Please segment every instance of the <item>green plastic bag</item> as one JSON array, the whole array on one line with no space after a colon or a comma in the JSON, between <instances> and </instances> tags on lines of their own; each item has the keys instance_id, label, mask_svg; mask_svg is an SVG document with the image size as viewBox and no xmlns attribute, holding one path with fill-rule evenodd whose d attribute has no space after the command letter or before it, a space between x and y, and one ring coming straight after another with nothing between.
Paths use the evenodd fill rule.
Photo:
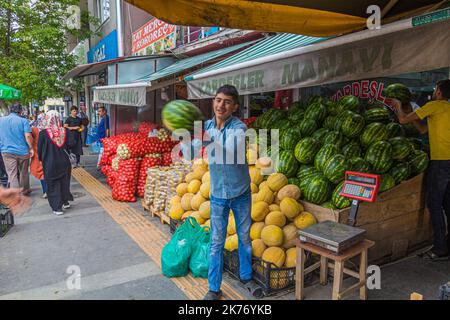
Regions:
<instances>
[{"instance_id":1,"label":"green plastic bag","mask_svg":"<svg viewBox=\"0 0 450 320\"><path fill-rule=\"evenodd\" d=\"M182 277L187 275L189 271L189 261L192 253L193 243L198 235L199 232L202 232L202 229L195 219L189 216L184 223L177 229L172 238L167 245L165 245L162 251L161 257L162 273L168 277Z\"/></svg>"},{"instance_id":2,"label":"green plastic bag","mask_svg":"<svg viewBox=\"0 0 450 320\"><path fill-rule=\"evenodd\" d=\"M194 277L207 278L208 276L209 265L210 247L211 243L210 234L210 227L203 227L202 232L198 234L193 245L193 250L189 265L189 267Z\"/></svg>"}]
</instances>

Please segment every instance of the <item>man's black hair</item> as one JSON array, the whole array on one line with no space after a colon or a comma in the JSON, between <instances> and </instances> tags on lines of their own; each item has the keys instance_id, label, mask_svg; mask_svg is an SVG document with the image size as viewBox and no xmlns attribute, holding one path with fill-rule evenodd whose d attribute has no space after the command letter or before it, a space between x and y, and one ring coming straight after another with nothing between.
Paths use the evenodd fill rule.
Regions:
<instances>
[{"instance_id":1,"label":"man's black hair","mask_svg":"<svg viewBox=\"0 0 450 320\"><path fill-rule=\"evenodd\" d=\"M219 93L221 93L227 96L231 96L236 104L240 103L239 102L239 95L238 91L235 86L226 84L228 85L224 85L217 89L216 93L216 97Z\"/></svg>"},{"instance_id":2,"label":"man's black hair","mask_svg":"<svg viewBox=\"0 0 450 320\"><path fill-rule=\"evenodd\" d=\"M72 106L70 110L70 111L74 110L78 111L78 107L76 106Z\"/></svg>"},{"instance_id":3,"label":"man's black hair","mask_svg":"<svg viewBox=\"0 0 450 320\"><path fill-rule=\"evenodd\" d=\"M450 79L444 79L446 80L441 80L436 83L436 87L439 88L442 94L446 99L450 99Z\"/></svg>"},{"instance_id":4,"label":"man's black hair","mask_svg":"<svg viewBox=\"0 0 450 320\"><path fill-rule=\"evenodd\" d=\"M22 112L23 111L22 106L20 103L16 102L12 104L9 108L10 112L18 114Z\"/></svg>"}]
</instances>

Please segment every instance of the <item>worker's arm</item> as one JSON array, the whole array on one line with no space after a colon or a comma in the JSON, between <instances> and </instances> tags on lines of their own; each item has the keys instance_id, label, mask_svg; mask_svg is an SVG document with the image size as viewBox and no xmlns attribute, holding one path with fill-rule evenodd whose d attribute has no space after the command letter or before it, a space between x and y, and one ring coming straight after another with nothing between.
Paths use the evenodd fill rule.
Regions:
<instances>
[{"instance_id":1,"label":"worker's arm","mask_svg":"<svg viewBox=\"0 0 450 320\"><path fill-rule=\"evenodd\" d=\"M33 144L33 140L32 133L25 132L25 138L29 148L29 152L31 159L34 155Z\"/></svg>"},{"instance_id":2,"label":"worker's arm","mask_svg":"<svg viewBox=\"0 0 450 320\"><path fill-rule=\"evenodd\" d=\"M415 112L408 113L408 114L403 111L401 102L400 101L396 99L392 99L391 104L401 124L413 123L416 121L420 120L420 119Z\"/></svg>"}]
</instances>

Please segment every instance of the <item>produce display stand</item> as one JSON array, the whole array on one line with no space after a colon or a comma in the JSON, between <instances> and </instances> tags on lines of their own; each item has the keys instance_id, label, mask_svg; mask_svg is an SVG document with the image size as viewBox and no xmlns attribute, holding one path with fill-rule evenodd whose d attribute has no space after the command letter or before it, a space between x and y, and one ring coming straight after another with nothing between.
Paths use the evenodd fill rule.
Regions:
<instances>
[{"instance_id":1,"label":"produce display stand","mask_svg":"<svg viewBox=\"0 0 450 320\"><path fill-rule=\"evenodd\" d=\"M167 215L166 215L165 211L158 211L152 206L150 206L150 210L149 211L151 215L151 217L158 217L163 225L164 224L170 225L170 217Z\"/></svg>"},{"instance_id":2,"label":"produce display stand","mask_svg":"<svg viewBox=\"0 0 450 320\"><path fill-rule=\"evenodd\" d=\"M0 204L0 237L1 237L5 236L7 232L11 229L14 224L14 217L11 210L7 207L4 206Z\"/></svg>"},{"instance_id":3,"label":"produce display stand","mask_svg":"<svg viewBox=\"0 0 450 320\"><path fill-rule=\"evenodd\" d=\"M428 211L425 207L425 194L424 179L425 175L423 173L411 179L405 181L393 188L378 195L376 203L362 203L359 208L356 227L367 230L367 238L376 242L376 245L369 252L370 262L374 262L383 263L399 259L430 241L432 233L430 217ZM336 222L345 223L347 220L350 212L350 208L339 210L328 209L305 201L301 201L307 211L315 215L319 222L329 220Z\"/></svg>"}]
</instances>

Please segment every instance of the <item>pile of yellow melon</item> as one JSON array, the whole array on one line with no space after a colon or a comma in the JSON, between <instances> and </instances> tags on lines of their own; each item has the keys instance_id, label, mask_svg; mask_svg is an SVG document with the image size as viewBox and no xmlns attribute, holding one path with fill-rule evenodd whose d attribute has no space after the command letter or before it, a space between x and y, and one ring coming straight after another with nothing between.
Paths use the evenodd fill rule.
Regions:
<instances>
[{"instance_id":1,"label":"pile of yellow melon","mask_svg":"<svg viewBox=\"0 0 450 320\"><path fill-rule=\"evenodd\" d=\"M294 185L289 185L287 177L280 173L273 173L265 179L262 170L271 164L264 159L257 159L249 168L251 182L252 202L251 217L253 222L250 231L253 255L273 264L279 268L285 267L290 268L295 267L296 259L295 239L298 238L298 230L306 228L317 222L314 215L305 211L299 200L301 195L299 188ZM210 180L207 163L202 160L196 160L192 166L193 171L187 175L185 181L177 186L177 195L171 199L170 218L182 220L189 216L194 217L200 225L209 225L210 209L209 195L210 189ZM225 249L232 251L238 249L238 240L233 212L230 211Z\"/></svg>"}]
</instances>

